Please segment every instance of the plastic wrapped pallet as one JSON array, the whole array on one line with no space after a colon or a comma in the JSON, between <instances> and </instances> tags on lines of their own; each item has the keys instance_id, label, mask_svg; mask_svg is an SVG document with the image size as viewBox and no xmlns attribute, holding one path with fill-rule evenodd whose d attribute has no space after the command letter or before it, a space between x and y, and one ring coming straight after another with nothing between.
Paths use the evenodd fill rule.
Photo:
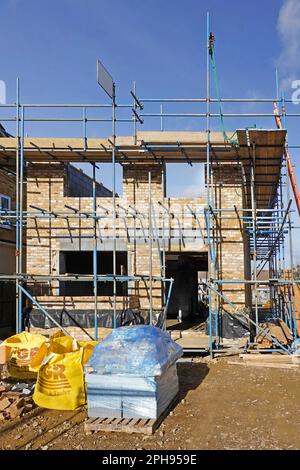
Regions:
<instances>
[{"instance_id":1,"label":"plastic wrapped pallet","mask_svg":"<svg viewBox=\"0 0 300 470\"><path fill-rule=\"evenodd\" d=\"M88 416L93 417L130 418L158 418L178 393L178 379L176 365L176 361L182 354L182 348L172 341L168 334L152 326L138 326L118 328L100 344L96 346L88 364L89 372L86 376L88 403Z\"/></svg>"},{"instance_id":2,"label":"plastic wrapped pallet","mask_svg":"<svg viewBox=\"0 0 300 470\"><path fill-rule=\"evenodd\" d=\"M102 342L95 346L93 353L88 363L89 367L99 374L135 375L141 377L159 376L182 355L182 348L172 340L169 334L154 326L137 325L133 326L116 328Z\"/></svg>"},{"instance_id":3,"label":"plastic wrapped pallet","mask_svg":"<svg viewBox=\"0 0 300 470\"><path fill-rule=\"evenodd\" d=\"M135 418L158 418L178 393L178 378L175 363L166 370L162 376L154 377L141 377L126 375L111 375L89 374L86 377L88 396L88 413L89 417Z\"/></svg>"}]
</instances>

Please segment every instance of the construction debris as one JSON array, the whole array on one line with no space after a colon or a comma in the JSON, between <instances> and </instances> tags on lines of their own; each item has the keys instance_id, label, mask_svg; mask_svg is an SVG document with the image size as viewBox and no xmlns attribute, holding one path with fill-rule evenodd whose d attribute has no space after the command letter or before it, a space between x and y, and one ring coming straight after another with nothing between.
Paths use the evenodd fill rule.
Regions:
<instances>
[{"instance_id":1,"label":"construction debris","mask_svg":"<svg viewBox=\"0 0 300 470\"><path fill-rule=\"evenodd\" d=\"M300 362L300 356L299 356L295 354L291 355L281 354L241 354L240 353L239 358L243 359L246 362L252 363L259 362L263 362L267 364L299 364Z\"/></svg>"},{"instance_id":2,"label":"construction debris","mask_svg":"<svg viewBox=\"0 0 300 470\"><path fill-rule=\"evenodd\" d=\"M277 354L266 354L263 353L259 354L239 354L240 361L227 361L228 364L259 367L267 368L271 368L290 369L299 370L300 360L300 356L296 354L291 355L283 354L285 355Z\"/></svg>"},{"instance_id":3,"label":"construction debris","mask_svg":"<svg viewBox=\"0 0 300 470\"><path fill-rule=\"evenodd\" d=\"M32 410L35 406L32 399L33 390L35 385L33 381L20 383L13 379L14 378L5 378L0 381L0 422L7 420L11 420L22 416L26 413Z\"/></svg>"},{"instance_id":4,"label":"construction debris","mask_svg":"<svg viewBox=\"0 0 300 470\"><path fill-rule=\"evenodd\" d=\"M274 338L279 341L282 345L287 346L293 342L294 338L292 333L285 323L285 322L278 318L274 323L267 322L262 325L263 332L262 330L256 337L255 340L260 349L271 349L274 344L270 337Z\"/></svg>"}]
</instances>

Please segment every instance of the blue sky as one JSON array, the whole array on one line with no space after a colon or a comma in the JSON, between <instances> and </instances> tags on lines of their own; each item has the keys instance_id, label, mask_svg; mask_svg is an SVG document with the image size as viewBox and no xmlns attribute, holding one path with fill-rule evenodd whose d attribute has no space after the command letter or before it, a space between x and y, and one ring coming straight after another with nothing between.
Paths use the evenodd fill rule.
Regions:
<instances>
[{"instance_id":1,"label":"blue sky","mask_svg":"<svg viewBox=\"0 0 300 470\"><path fill-rule=\"evenodd\" d=\"M2 0L0 12L1 18L1 56L0 79L6 82L7 102L15 102L15 87L16 77L20 77L22 102L33 103L108 103L107 98L96 83L96 59L100 58L112 74L117 84L117 102L131 103L130 91L134 79L137 83L137 94L142 97L180 97L185 98L204 97L206 84L206 12L210 11L212 28L216 38L216 53L221 93L222 97L275 97L275 66L279 68L281 85L287 98L291 96L291 80L300 78L300 0L254 0L250 2L211 0L109 0ZM170 194L186 193L186 181L192 193L201 179L201 171L184 166L179 169L169 168L169 184ZM81 125L67 123L46 126L28 125L26 132L30 135L81 135ZM182 120L166 120L165 127L170 130L182 129L205 130L205 121ZM257 121L252 118L238 122L232 119L226 122L228 130L245 126L274 127L274 119ZM298 117L288 121L289 144L300 144L298 136ZM107 135L110 131L107 126L98 124L89 126L89 136ZM253 112L272 112L272 107L245 105L238 110ZM111 187L110 172L104 166L98 176ZM179 112L201 112L201 106L181 106ZM160 128L158 119L144 124L144 128ZM298 180L300 172L297 162L299 151L292 151ZM125 134L131 131L126 124L118 128L118 133ZM300 112L300 106L291 105L290 112ZM224 112L237 110L230 105L225 107ZM174 112L174 107L168 106L165 111ZM148 111L160 109L156 106L148 107ZM218 130L219 122L215 121L213 126ZM215 96L213 84L211 93Z\"/></svg>"}]
</instances>

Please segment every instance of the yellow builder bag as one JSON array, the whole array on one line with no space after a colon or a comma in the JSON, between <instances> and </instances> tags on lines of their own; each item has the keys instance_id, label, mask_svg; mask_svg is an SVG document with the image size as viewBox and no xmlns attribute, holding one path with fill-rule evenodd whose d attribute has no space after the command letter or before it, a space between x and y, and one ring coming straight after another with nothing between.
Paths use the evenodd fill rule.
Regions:
<instances>
[{"instance_id":1,"label":"yellow builder bag","mask_svg":"<svg viewBox=\"0 0 300 470\"><path fill-rule=\"evenodd\" d=\"M54 348L57 350L52 352L58 352L57 348L59 347L59 344L67 344L71 345L71 341L74 341L73 346L74 350L76 350L76 342L79 347L83 347L84 351L83 360L83 364L84 366L90 357L96 344L98 344L101 340L96 341L94 340L82 341L78 340L73 340L71 336L67 336L61 331L59 331L54 333L51 337L51 341ZM59 338L62 339L62 338L66 338L66 339L58 342L52 341L57 339Z\"/></svg>"},{"instance_id":2,"label":"yellow builder bag","mask_svg":"<svg viewBox=\"0 0 300 470\"><path fill-rule=\"evenodd\" d=\"M83 366L92 352L94 346L93 342L88 342L80 343L68 336L51 338L48 355L44 360L39 370L37 381L33 397L34 402L39 406L46 408L61 410L75 410L86 403L86 395Z\"/></svg>"},{"instance_id":3,"label":"yellow builder bag","mask_svg":"<svg viewBox=\"0 0 300 470\"><path fill-rule=\"evenodd\" d=\"M43 359L47 353L46 338L42 335L23 332L7 338L3 343L9 351L7 365L9 374L13 377L20 379L33 379L37 377L38 370Z\"/></svg>"},{"instance_id":4,"label":"yellow builder bag","mask_svg":"<svg viewBox=\"0 0 300 470\"><path fill-rule=\"evenodd\" d=\"M83 365L85 365L90 357L96 344L98 344L100 341L91 340L87 341L81 341L74 339L70 336L64 336L63 333L59 335L57 334L51 338L51 352L62 353L67 350L70 351L75 351L79 349L79 348L83 348Z\"/></svg>"},{"instance_id":5,"label":"yellow builder bag","mask_svg":"<svg viewBox=\"0 0 300 470\"><path fill-rule=\"evenodd\" d=\"M89 359L92 354L94 348L96 344L97 344L101 341L95 341L92 340L88 341L80 341L78 342L79 346L83 348L83 365L85 365Z\"/></svg>"}]
</instances>

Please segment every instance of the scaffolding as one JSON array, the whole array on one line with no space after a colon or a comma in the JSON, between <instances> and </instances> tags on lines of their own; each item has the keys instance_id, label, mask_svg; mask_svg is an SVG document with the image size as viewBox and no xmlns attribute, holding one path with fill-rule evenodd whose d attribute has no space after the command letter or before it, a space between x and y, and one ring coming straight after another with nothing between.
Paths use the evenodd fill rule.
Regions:
<instances>
[{"instance_id":1,"label":"scaffolding","mask_svg":"<svg viewBox=\"0 0 300 470\"><path fill-rule=\"evenodd\" d=\"M15 126L15 148L7 146L0 141L0 163L3 170L15 172L16 186L16 210L0 210L0 219L16 229L16 271L14 275L0 275L0 279L13 280L16 286L16 331L22 331L22 297L26 296L64 333L69 334L35 298L27 287L28 283L47 283L56 281L93 282L94 310L94 338L98 339L98 282L109 282L113 284L113 328L117 325L117 282L141 282L149 284L149 322L153 325L153 284L157 283L163 287L163 306L161 314L161 327L166 328L166 317L174 280L166 277L166 246L171 237L183 243L186 237L191 236L190 229L182 225L178 214L170 210L160 202L161 212L157 215L152 202L151 185L151 171L148 176L148 207L142 212L135 206L122 207L116 200L116 165L129 165L137 163L154 163L163 167L167 162L178 162L190 165L199 162L205 165L206 188L205 207L186 206L186 217L197 226L197 237L208 250L208 275L207 280L209 316L209 350L211 355L229 350L223 344L219 326L220 316L220 304L229 306L236 311L236 306L223 292L223 286L245 285L250 289L254 305L250 314L241 312L256 334L263 332L275 346L271 350L291 354L297 349L298 340L293 287L300 282L285 274L293 272L292 215L289 174L291 169L287 143L283 155L268 157L268 169L275 168L273 180L262 181L258 169L260 164L259 145L251 136L257 130L245 127L238 132L239 139L244 139L243 145L225 133L224 120L231 118L243 119L248 118L271 119L281 125L281 131L285 134L288 118L300 117L299 113L288 112L287 108L292 101L279 96L278 88L276 98L220 98L217 86L217 97L211 97L211 69L217 74L208 14L207 19L207 45L206 98L144 98L138 96L135 81L131 93L132 103L117 103L114 82L110 104L23 104L20 99L20 85L17 79L16 103L0 105L0 109L11 112L11 116L1 116L0 121ZM93 223L93 275L36 275L23 272L24 250L24 231L29 220L37 221L41 219L83 220L90 219ZM92 211L83 211L65 204L64 212L52 212L33 204L28 211L24 207L24 194L25 168L36 161L50 162L64 165L69 162L88 163L92 166L93 182ZM249 246L251 261L251 279L223 279L218 271L218 244L221 236L220 229L223 222L232 219L238 220L249 238ZM137 154L138 129L153 118L159 123L159 132L165 132L167 119L194 119L197 124L203 119L206 123L206 143L202 145L181 142L162 144L142 140ZM215 202L214 168L218 165L219 154L228 163L238 165L244 175L244 183L247 188L247 207L217 208ZM51 148L38 143L38 139L28 139L26 125L31 123L77 123L81 124L80 146L61 149ZM130 275L118 275L116 265L116 239L132 240L142 239L148 246L149 272ZM260 325L258 299L258 290L266 287L271 295L270 318L282 318L293 333L294 341L290 346L284 346L265 331ZM112 162L112 203L110 207L99 206L96 194L96 172L99 162ZM98 275L97 253L100 241L105 238L113 239L113 272L106 275ZM90 123L111 125L112 137L104 140L96 149L89 143L88 128ZM222 105L263 104L272 107L275 103L275 112L253 113L232 112L223 114ZM37 117L33 114L36 110L45 112L49 110L79 112L81 117ZM117 127L120 123L132 127L133 143L118 143ZM212 119L221 121L224 142L215 144L211 139ZM207 108L202 112L166 112L167 105L178 107L192 105ZM153 275L152 256L156 245L160 261L160 276ZM100 234L99 220L112 219L112 233ZM269 188L271 192L265 201L258 193L257 186ZM91 117L89 112L97 110L107 112L106 117ZM269 272L269 280L262 280L258 277L267 265ZM246 344L245 349L250 352L255 345L253 341ZM158 112L147 111L148 106L158 106ZM123 220L123 227L117 226L117 220ZM219 106L218 112L213 112L212 106ZM285 241L289 239L289 257Z\"/></svg>"}]
</instances>

